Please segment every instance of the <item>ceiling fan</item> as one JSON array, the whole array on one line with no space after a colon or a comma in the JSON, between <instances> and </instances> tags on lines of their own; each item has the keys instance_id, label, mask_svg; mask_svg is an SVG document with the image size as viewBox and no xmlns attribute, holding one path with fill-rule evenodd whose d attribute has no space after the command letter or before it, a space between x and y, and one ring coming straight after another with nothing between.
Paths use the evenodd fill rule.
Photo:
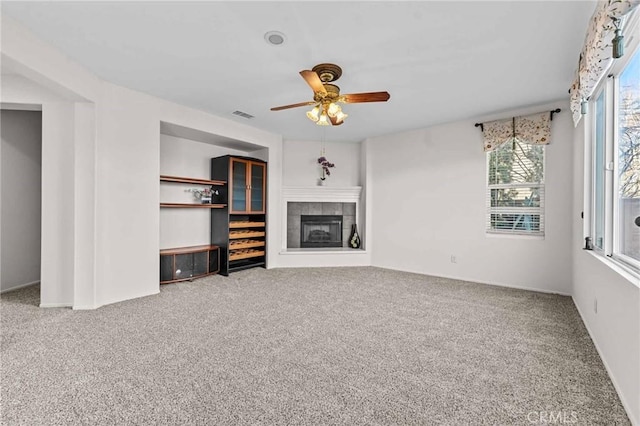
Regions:
<instances>
[{"instance_id":1,"label":"ceiling fan","mask_svg":"<svg viewBox=\"0 0 640 426\"><path fill-rule=\"evenodd\" d=\"M386 102L390 97L389 92L374 92L350 94L341 95L339 86L331 83L339 79L342 74L342 70L338 65L325 63L314 66L311 70L304 70L299 72L312 89L314 93L313 101L304 102L271 108L271 111L277 111L304 106L314 105L313 109L307 112L307 117L319 125L341 125L348 115L343 112L339 103Z\"/></svg>"}]
</instances>

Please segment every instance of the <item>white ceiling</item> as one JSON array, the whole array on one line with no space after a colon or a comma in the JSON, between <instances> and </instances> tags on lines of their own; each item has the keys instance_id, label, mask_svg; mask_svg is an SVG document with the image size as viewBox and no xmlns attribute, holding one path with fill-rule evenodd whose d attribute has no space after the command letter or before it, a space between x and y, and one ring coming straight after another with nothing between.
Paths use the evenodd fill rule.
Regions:
<instances>
[{"instance_id":1,"label":"white ceiling","mask_svg":"<svg viewBox=\"0 0 640 426\"><path fill-rule=\"evenodd\" d=\"M367 137L393 133L566 98L588 22L596 1L404 2L310 2L7 2L1 2L2 12L17 20L76 61L108 81L283 135L286 140L320 139L324 128L326 140L358 141ZM272 113L270 107L312 100L312 92L297 72L323 62L333 62L343 67L343 75L337 83L343 94L387 90L392 98L386 103L349 104L342 107L349 116L341 127L318 127L305 117L306 107ZM272 29L286 34L286 43L277 47L266 43L263 35ZM230 114L236 109L256 116L250 121Z\"/></svg>"}]
</instances>

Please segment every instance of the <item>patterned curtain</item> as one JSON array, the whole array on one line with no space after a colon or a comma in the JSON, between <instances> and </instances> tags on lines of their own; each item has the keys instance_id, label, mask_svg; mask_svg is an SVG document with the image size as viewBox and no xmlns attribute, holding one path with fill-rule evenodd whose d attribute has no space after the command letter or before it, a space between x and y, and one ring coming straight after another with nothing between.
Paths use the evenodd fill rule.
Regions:
<instances>
[{"instance_id":1,"label":"patterned curtain","mask_svg":"<svg viewBox=\"0 0 640 426\"><path fill-rule=\"evenodd\" d=\"M602 0L598 3L589 23L585 40L579 59L577 73L570 90L570 103L575 127L581 119L580 104L590 96L598 83L606 73L612 62L612 40L614 36L613 18L620 19L640 4L640 0Z\"/></svg>"},{"instance_id":2,"label":"patterned curtain","mask_svg":"<svg viewBox=\"0 0 640 426\"><path fill-rule=\"evenodd\" d=\"M493 151L506 142L515 142L538 145L539 144L548 144L550 141L550 112L546 112L483 123L484 151Z\"/></svg>"}]
</instances>

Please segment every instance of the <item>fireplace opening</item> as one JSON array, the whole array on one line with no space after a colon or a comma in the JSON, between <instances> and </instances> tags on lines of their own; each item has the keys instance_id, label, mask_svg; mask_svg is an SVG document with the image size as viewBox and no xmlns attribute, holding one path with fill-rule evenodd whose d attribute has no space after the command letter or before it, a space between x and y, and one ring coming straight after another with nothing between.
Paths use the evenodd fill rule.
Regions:
<instances>
[{"instance_id":1,"label":"fireplace opening","mask_svg":"<svg viewBox=\"0 0 640 426\"><path fill-rule=\"evenodd\" d=\"M304 248L325 247L343 247L342 236L342 227L343 217L336 215L301 215L300 238L300 247Z\"/></svg>"}]
</instances>

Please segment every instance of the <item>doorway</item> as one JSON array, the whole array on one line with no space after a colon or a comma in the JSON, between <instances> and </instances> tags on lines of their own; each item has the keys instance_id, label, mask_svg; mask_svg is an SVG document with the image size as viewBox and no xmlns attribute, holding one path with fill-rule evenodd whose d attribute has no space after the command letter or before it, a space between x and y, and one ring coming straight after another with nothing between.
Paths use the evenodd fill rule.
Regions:
<instances>
[{"instance_id":1,"label":"doorway","mask_svg":"<svg viewBox=\"0 0 640 426\"><path fill-rule=\"evenodd\" d=\"M40 283L41 259L41 187L42 165L42 112L30 110L2 109L0 113L0 135L1 139L0 152L0 293Z\"/></svg>"}]
</instances>

